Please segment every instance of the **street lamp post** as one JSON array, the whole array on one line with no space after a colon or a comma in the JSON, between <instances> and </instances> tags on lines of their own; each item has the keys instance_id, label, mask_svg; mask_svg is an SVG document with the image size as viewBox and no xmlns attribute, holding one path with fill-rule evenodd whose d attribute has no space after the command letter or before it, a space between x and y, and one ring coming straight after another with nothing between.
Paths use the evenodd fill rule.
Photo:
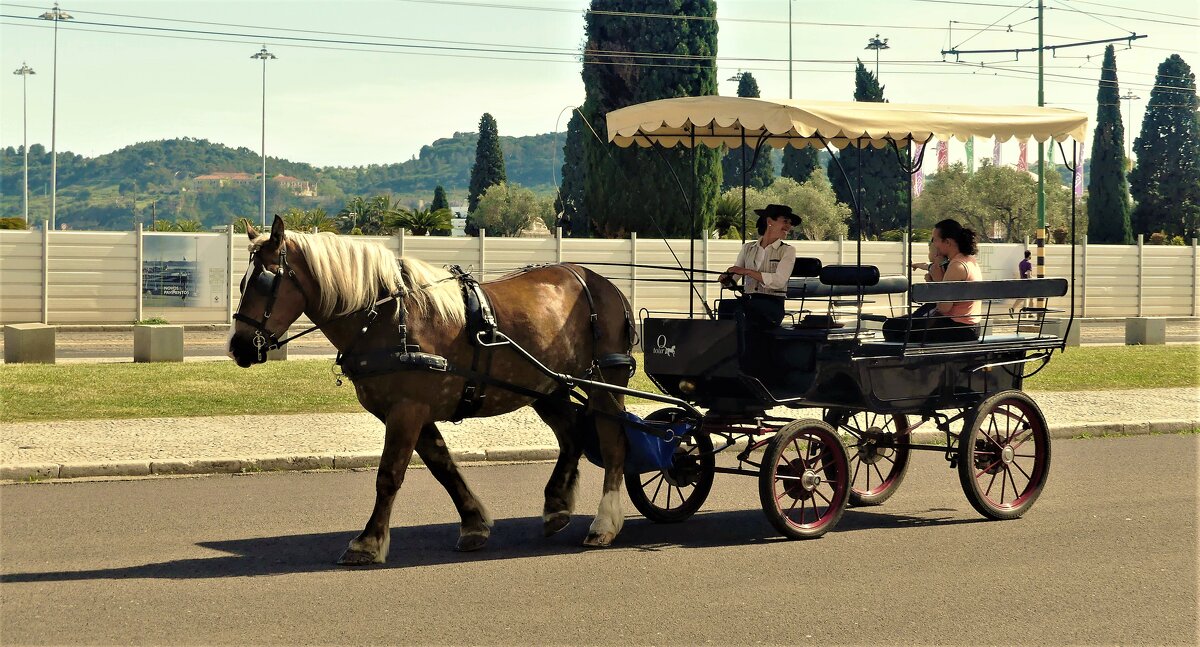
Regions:
<instances>
[{"instance_id":1,"label":"street lamp post","mask_svg":"<svg viewBox=\"0 0 1200 647\"><path fill-rule=\"evenodd\" d=\"M252 59L258 59L262 61L262 157L261 196L261 224L264 228L266 224L266 184L267 180L266 171L265 130L266 80L266 62L270 59L276 59L277 57L267 51L264 44L261 50L257 53L251 56Z\"/></svg>"},{"instance_id":2,"label":"street lamp post","mask_svg":"<svg viewBox=\"0 0 1200 647\"><path fill-rule=\"evenodd\" d=\"M52 153L51 160L52 164L51 183L51 205L49 226L52 231L55 227L56 215L56 183L57 167L56 144L56 90L57 68L57 37L58 23L65 20L72 20L73 16L62 11L56 1L52 10L46 12L38 17L41 19L54 21L52 85Z\"/></svg>"},{"instance_id":3,"label":"street lamp post","mask_svg":"<svg viewBox=\"0 0 1200 647\"><path fill-rule=\"evenodd\" d=\"M1142 98L1134 94L1130 89L1125 94L1117 98L1126 100L1127 104L1126 130L1128 151L1126 157L1128 164L1132 164L1132 109L1131 104L1132 100L1139 100Z\"/></svg>"},{"instance_id":4,"label":"street lamp post","mask_svg":"<svg viewBox=\"0 0 1200 647\"><path fill-rule=\"evenodd\" d=\"M874 38L868 38L868 45L863 49L875 51L875 74L877 81L879 77L879 50L890 49L888 45L888 39L880 39L877 33Z\"/></svg>"},{"instance_id":5,"label":"street lamp post","mask_svg":"<svg viewBox=\"0 0 1200 647\"><path fill-rule=\"evenodd\" d=\"M22 66L13 72L13 74L22 76L23 90L23 146L24 168L23 199L23 209L25 226L28 228L29 219L28 190L28 154L27 131L27 79L29 75L35 74L34 70L23 62Z\"/></svg>"},{"instance_id":6,"label":"street lamp post","mask_svg":"<svg viewBox=\"0 0 1200 647\"><path fill-rule=\"evenodd\" d=\"M795 0L788 0L788 43L789 47L788 66L788 81L789 91L788 98L793 99L793 79L792 60L793 56L792 41L792 3Z\"/></svg>"}]
</instances>

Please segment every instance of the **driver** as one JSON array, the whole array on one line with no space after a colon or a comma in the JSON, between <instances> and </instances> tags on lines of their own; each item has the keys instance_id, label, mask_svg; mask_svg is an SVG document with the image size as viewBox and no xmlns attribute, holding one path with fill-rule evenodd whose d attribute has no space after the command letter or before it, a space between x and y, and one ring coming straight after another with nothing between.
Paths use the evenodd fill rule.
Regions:
<instances>
[{"instance_id":1,"label":"driver","mask_svg":"<svg viewBox=\"0 0 1200 647\"><path fill-rule=\"evenodd\" d=\"M743 291L746 297L743 307L748 327L752 329L765 330L779 327L784 316L784 301L788 283L795 261L795 248L783 242L792 229L800 224L801 220L787 205L770 204L754 211L758 215L757 226L760 238L743 246L734 264L719 276L719 281L727 287L733 287L735 275L743 276Z\"/></svg>"}]
</instances>

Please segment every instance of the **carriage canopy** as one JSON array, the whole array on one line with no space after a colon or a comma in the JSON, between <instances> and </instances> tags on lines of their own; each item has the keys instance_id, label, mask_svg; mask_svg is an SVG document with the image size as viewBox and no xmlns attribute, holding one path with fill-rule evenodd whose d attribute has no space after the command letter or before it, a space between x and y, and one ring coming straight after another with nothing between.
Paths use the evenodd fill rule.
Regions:
<instances>
[{"instance_id":1,"label":"carriage canopy","mask_svg":"<svg viewBox=\"0 0 1200 647\"><path fill-rule=\"evenodd\" d=\"M894 140L898 146L954 138L965 141L969 137L1046 141L1083 140L1087 125L1087 114L1066 109L1022 106L991 106L785 100L733 97L705 96L664 99L625 107L607 114L608 140L622 147L660 145L670 147L680 144L689 148L694 142L709 147L740 147L743 141L754 147L761 139L765 144L779 149L787 146L824 148L823 139L839 149L848 145L884 147Z\"/></svg>"}]
</instances>

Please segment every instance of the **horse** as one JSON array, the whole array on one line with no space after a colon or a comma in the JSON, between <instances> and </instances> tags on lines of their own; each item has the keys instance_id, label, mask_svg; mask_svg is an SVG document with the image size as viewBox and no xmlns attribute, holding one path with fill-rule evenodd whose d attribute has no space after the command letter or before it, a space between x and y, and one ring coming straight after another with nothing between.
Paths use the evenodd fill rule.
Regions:
<instances>
[{"instance_id":1,"label":"horse","mask_svg":"<svg viewBox=\"0 0 1200 647\"><path fill-rule=\"evenodd\" d=\"M584 385L586 408L570 401L571 385L542 371L508 343L481 344L487 338L470 333L462 277L414 258L397 258L385 247L327 233L312 234L289 231L277 215L268 234L261 234L247 222L251 262L241 282L241 296L228 341L229 356L243 369L266 361L266 350L287 342L278 338L304 313L338 350L344 373L351 379L361 406L385 424L386 432L377 474L375 505L362 533L350 541L337 563L354 566L386 562L390 541L390 514L414 450L449 494L462 520L456 550L470 551L484 548L494 523L486 508L465 482L435 423L462 417L465 391L475 390L464 417L492 417L530 405L554 431L560 452L544 491L543 530L547 538L566 527L573 512L584 432L594 429L605 468L601 501L583 543L588 547L610 546L623 526L620 491L626 446L620 419L625 407L622 393ZM581 266L561 264L528 268L479 285L491 306L496 329L552 372L625 387L632 371L633 329L629 302L617 287L603 277ZM376 370L350 371L352 366L372 363L366 360L400 356L411 363L373 363ZM484 371L446 370L482 366Z\"/></svg>"}]
</instances>

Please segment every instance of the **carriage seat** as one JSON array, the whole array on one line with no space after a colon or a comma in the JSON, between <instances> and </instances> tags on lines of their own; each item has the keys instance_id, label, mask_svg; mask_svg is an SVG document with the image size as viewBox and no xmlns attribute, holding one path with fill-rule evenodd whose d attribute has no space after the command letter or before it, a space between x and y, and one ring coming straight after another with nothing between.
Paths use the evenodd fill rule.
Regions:
<instances>
[{"instance_id":1,"label":"carriage seat","mask_svg":"<svg viewBox=\"0 0 1200 647\"><path fill-rule=\"evenodd\" d=\"M795 272L788 283L787 298L794 299L803 299L819 297L870 295L901 294L908 290L908 279L904 276L881 276L877 267L870 265L859 266L851 265L832 265L823 267L815 276L798 277Z\"/></svg>"}]
</instances>

